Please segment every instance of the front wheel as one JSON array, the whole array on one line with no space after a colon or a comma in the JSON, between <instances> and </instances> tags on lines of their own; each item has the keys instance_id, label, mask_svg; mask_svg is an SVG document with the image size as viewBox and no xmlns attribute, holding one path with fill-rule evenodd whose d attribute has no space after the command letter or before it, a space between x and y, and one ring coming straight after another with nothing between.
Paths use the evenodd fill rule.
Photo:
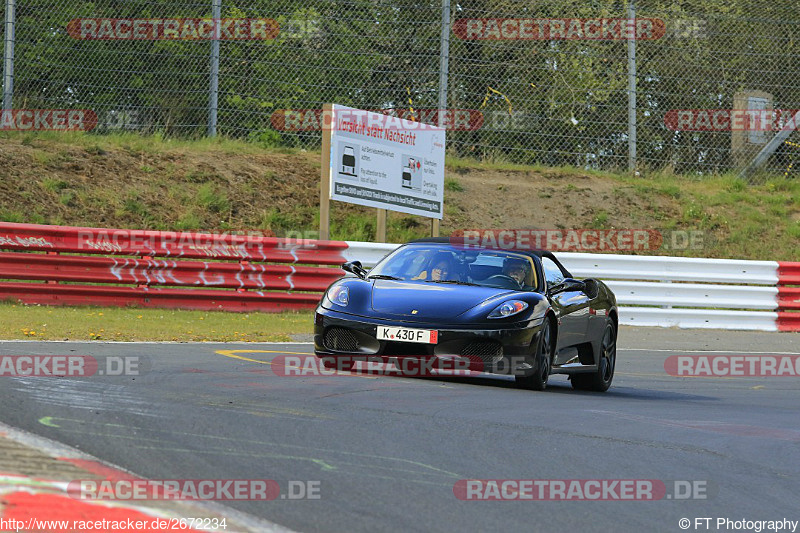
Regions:
<instances>
[{"instance_id":1,"label":"front wheel","mask_svg":"<svg viewBox=\"0 0 800 533\"><path fill-rule=\"evenodd\" d=\"M539 337L535 354L536 366L535 372L529 376L515 376L515 381L519 387L539 391L545 390L550 373L550 356L552 352L552 341L550 320L546 318L542 327Z\"/></svg>"},{"instance_id":2,"label":"front wheel","mask_svg":"<svg viewBox=\"0 0 800 533\"><path fill-rule=\"evenodd\" d=\"M616 331L612 323L608 323L605 330L602 343L596 372L583 374L572 374L570 380L574 389L583 390L591 390L601 392L607 391L610 386L614 376L616 356Z\"/></svg>"}]
</instances>

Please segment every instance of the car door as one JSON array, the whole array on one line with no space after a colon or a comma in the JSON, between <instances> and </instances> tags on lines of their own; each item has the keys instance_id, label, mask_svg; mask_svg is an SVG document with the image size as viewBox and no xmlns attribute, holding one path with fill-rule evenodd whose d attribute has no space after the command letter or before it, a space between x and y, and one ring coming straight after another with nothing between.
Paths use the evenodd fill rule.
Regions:
<instances>
[{"instance_id":1,"label":"car door","mask_svg":"<svg viewBox=\"0 0 800 533\"><path fill-rule=\"evenodd\" d=\"M556 347L557 351L585 342L586 335L588 328L590 298L581 291L567 291L554 295L550 295L550 290L568 277L568 273L561 268L556 262L547 257L542 256L542 265L547 286L548 297L557 315L559 326L558 340Z\"/></svg>"}]
</instances>

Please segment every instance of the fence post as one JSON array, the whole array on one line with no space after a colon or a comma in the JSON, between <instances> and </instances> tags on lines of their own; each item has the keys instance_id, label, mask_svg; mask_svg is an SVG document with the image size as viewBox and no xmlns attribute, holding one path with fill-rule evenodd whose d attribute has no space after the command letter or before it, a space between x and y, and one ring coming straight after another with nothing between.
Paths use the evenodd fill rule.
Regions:
<instances>
[{"instance_id":1,"label":"fence post","mask_svg":"<svg viewBox=\"0 0 800 533\"><path fill-rule=\"evenodd\" d=\"M439 110L438 123L438 127L444 127L445 116L447 107L448 77L449 71L449 51L450 27L451 11L450 0L442 0L441 30L440 41L439 68L438 106Z\"/></svg>"},{"instance_id":2,"label":"fence post","mask_svg":"<svg viewBox=\"0 0 800 533\"><path fill-rule=\"evenodd\" d=\"M219 51L220 29L221 5L221 0L212 0L212 18L214 21L214 37L211 43L210 72L209 107L208 137L216 137L217 121L218 99L219 67Z\"/></svg>"},{"instance_id":3,"label":"fence post","mask_svg":"<svg viewBox=\"0 0 800 533\"><path fill-rule=\"evenodd\" d=\"M13 85L14 77L13 73L14 65L15 23L15 0L6 0L5 7L5 32L4 53L3 76L3 109L8 110L12 109Z\"/></svg>"},{"instance_id":4,"label":"fence post","mask_svg":"<svg viewBox=\"0 0 800 533\"><path fill-rule=\"evenodd\" d=\"M635 35L629 36L628 43L628 170L632 172L636 169L637 149L636 98L636 40ZM635 21L636 15L635 0L628 0L628 17L629 21ZM630 22L627 24L635 24L635 22Z\"/></svg>"},{"instance_id":5,"label":"fence post","mask_svg":"<svg viewBox=\"0 0 800 533\"><path fill-rule=\"evenodd\" d=\"M450 0L442 0L441 30L440 41L439 81L438 104L438 126L443 128L447 111L447 100L449 73L449 44L451 28L451 11ZM438 218L431 218L431 237L439 237L440 223Z\"/></svg>"}]
</instances>

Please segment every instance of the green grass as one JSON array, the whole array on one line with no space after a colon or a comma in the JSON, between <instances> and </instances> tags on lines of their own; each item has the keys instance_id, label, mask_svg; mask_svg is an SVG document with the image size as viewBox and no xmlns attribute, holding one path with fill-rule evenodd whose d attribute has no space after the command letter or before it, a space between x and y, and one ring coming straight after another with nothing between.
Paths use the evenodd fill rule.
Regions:
<instances>
[{"instance_id":1,"label":"green grass","mask_svg":"<svg viewBox=\"0 0 800 533\"><path fill-rule=\"evenodd\" d=\"M75 132L44 131L32 133L26 133L9 131L2 134L3 138L18 139L25 145L33 145L34 141L45 141L61 143L82 147L91 155L103 155L110 148L122 149L130 152L152 154L159 154L172 150L217 150L229 155L264 153L265 148L258 143L218 136L213 138L205 137L194 139L184 139L165 137L161 135L141 135L134 133L114 133L99 135L91 133ZM298 153L301 149L281 148L280 153ZM34 157L50 161L50 156L35 153Z\"/></svg>"},{"instance_id":2,"label":"green grass","mask_svg":"<svg viewBox=\"0 0 800 533\"><path fill-rule=\"evenodd\" d=\"M216 189L213 184L205 183L198 188L197 193L197 201L200 206L205 208L214 213L223 213L230 210L230 201L224 192L221 192Z\"/></svg>"},{"instance_id":3,"label":"green grass","mask_svg":"<svg viewBox=\"0 0 800 533\"><path fill-rule=\"evenodd\" d=\"M266 342L291 341L290 334L310 334L313 330L313 312L261 313L239 313L157 309L79 307L62 307L32 306L2 302L0 306L0 339L126 341L229 342L233 341Z\"/></svg>"},{"instance_id":4,"label":"green grass","mask_svg":"<svg viewBox=\"0 0 800 533\"><path fill-rule=\"evenodd\" d=\"M444 181L444 187L446 191L459 192L464 191L464 187L457 179L450 177L446 177Z\"/></svg>"},{"instance_id":5,"label":"green grass","mask_svg":"<svg viewBox=\"0 0 800 533\"><path fill-rule=\"evenodd\" d=\"M605 228L607 225L609 215L606 211L601 209L595 216L593 219L591 226L596 229Z\"/></svg>"},{"instance_id":6,"label":"green grass","mask_svg":"<svg viewBox=\"0 0 800 533\"><path fill-rule=\"evenodd\" d=\"M797 260L800 255L800 241L791 237L792 228L797 226L797 220L792 221L791 216L797 217L800 207L796 199L800 196L800 181L791 178L777 177L771 178L760 184L747 184L733 174L709 176L703 178L658 174L641 177L638 188L648 190L648 194L666 195L677 199L681 210L681 226L706 232L712 241L693 254L700 256L754 259L770 259Z\"/></svg>"},{"instance_id":7,"label":"green grass","mask_svg":"<svg viewBox=\"0 0 800 533\"><path fill-rule=\"evenodd\" d=\"M49 178L47 177L42 179L41 183L42 187L51 192L58 193L63 189L68 187L69 185L66 181L59 179Z\"/></svg>"}]
</instances>

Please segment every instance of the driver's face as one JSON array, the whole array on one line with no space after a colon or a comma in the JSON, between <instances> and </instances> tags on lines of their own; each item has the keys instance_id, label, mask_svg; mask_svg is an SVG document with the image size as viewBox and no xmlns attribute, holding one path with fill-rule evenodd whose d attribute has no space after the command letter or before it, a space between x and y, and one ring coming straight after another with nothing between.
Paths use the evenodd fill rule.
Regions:
<instances>
[{"instance_id":1,"label":"driver's face","mask_svg":"<svg viewBox=\"0 0 800 533\"><path fill-rule=\"evenodd\" d=\"M525 277L525 271L523 267L518 265L511 265L507 270L507 275L515 279L518 283L522 284Z\"/></svg>"}]
</instances>

